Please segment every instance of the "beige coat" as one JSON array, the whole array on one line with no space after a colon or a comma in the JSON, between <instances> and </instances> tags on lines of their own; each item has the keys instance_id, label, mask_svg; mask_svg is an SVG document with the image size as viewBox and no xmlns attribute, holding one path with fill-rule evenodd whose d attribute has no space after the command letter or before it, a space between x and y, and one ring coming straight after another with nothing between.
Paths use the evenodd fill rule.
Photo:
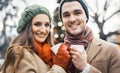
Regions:
<instances>
[{"instance_id":1,"label":"beige coat","mask_svg":"<svg viewBox=\"0 0 120 73\"><path fill-rule=\"evenodd\" d=\"M52 68L48 68L50 67L46 65L42 60L43 59L41 59L36 55L37 54L33 52L31 53L28 49L24 49L24 55L22 59L18 64L18 67L16 67L15 73L66 73L63 68L57 65L53 65ZM15 57L20 57L16 55L19 55L19 48L18 50L14 49L12 49L12 51L14 54L15 55L17 56ZM11 72L11 67L13 67L13 65L11 65L7 66L7 68L6 73L11 73L10 70Z\"/></svg>"},{"instance_id":2,"label":"beige coat","mask_svg":"<svg viewBox=\"0 0 120 73\"><path fill-rule=\"evenodd\" d=\"M110 43L102 40L98 38L94 38L91 44L89 49L87 50L88 62L91 66L90 72L88 73L120 73L120 50L117 46Z\"/></svg>"},{"instance_id":3,"label":"beige coat","mask_svg":"<svg viewBox=\"0 0 120 73\"><path fill-rule=\"evenodd\" d=\"M120 49L115 45L111 43L105 41L95 37L94 38L90 44L89 48L86 50L88 59L88 63L91 65L89 73L120 73ZM55 48L56 49L57 47L57 50L60 45L61 44L59 44L56 45L52 47L53 52L57 53L56 52Z\"/></svg>"}]
</instances>

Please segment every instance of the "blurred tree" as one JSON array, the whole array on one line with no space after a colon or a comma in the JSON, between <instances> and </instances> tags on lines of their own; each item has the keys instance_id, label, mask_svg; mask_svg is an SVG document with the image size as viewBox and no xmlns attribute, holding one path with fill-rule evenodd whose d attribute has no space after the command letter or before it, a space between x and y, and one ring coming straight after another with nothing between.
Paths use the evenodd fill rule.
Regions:
<instances>
[{"instance_id":1,"label":"blurred tree","mask_svg":"<svg viewBox=\"0 0 120 73\"><path fill-rule=\"evenodd\" d=\"M65 34L64 30L64 26L60 21L58 14L58 7L57 7L54 12L53 21L54 19L53 25L54 23L53 36L52 34L53 38L53 45L60 42L64 42L63 41Z\"/></svg>"},{"instance_id":2,"label":"blurred tree","mask_svg":"<svg viewBox=\"0 0 120 73\"><path fill-rule=\"evenodd\" d=\"M6 31L8 28L9 26L9 32L11 32L13 28L16 28L16 24L15 21L10 21L14 23L13 24L9 23L8 24L8 20L11 20L9 19L13 20L17 17L18 7L16 6L12 3L14 1L12 0L0 0L0 12L3 12L4 10L5 16L3 18L2 22L1 20L1 25L3 25L2 31L0 31L0 41L1 39L0 44L0 52L2 55L0 58L4 58L5 52L6 54L6 49L8 46L10 42L13 37L8 36L6 35ZM25 0L21 0L24 1L25 3Z\"/></svg>"},{"instance_id":3,"label":"blurred tree","mask_svg":"<svg viewBox=\"0 0 120 73\"><path fill-rule=\"evenodd\" d=\"M93 0L97 2L95 2L96 11L92 9L92 6L91 8L89 3L89 9L91 10L92 14L90 15L92 18L94 22L95 23L96 23L100 31L99 34L101 39L106 40L107 40L107 38L113 35L120 35L120 29L110 32L109 32L106 34L104 33L106 29L104 29L104 25L105 26L107 22L112 21L109 19L111 19L115 16L116 16L120 17L120 5L114 2L114 0L104 0L104 3L102 7L101 4L100 5L98 0ZM107 15L109 12L110 11L112 12L108 15ZM117 0L115 1L119 3L119 0ZM117 26L116 22L114 25L115 26ZM116 8L114 11L113 8L116 7ZM114 5L111 4L114 3Z\"/></svg>"},{"instance_id":4,"label":"blurred tree","mask_svg":"<svg viewBox=\"0 0 120 73\"><path fill-rule=\"evenodd\" d=\"M93 0L96 2L94 7L96 7L96 11L93 10L95 9L90 6L94 4L92 3L87 2L90 0L86 1L90 10L90 12L92 12L92 14L90 14L90 16L93 21L88 21L91 22L92 22L98 26L99 32L99 37L104 40L105 40L109 41L107 39L113 35L120 35L120 29L118 29L114 31L109 32L106 34L103 32L107 29L103 29L107 22L110 21L112 22L110 19L114 17L115 16L116 16L120 17L120 16L117 15L120 15L120 9L119 0L105 0L101 2L105 2L103 4L103 6L99 3L99 0ZM57 7L54 13L54 18L53 16L55 24L53 25L55 25L54 28L54 35L52 36L55 36L57 32L58 36L59 36L62 34L58 32L62 32L63 34L64 30L61 29L59 25L58 27L58 23L60 22L58 14L58 7ZM61 37L53 37L55 38L54 42L55 44L60 42L63 41L63 37L61 41ZM110 12L112 10L113 12L111 14L107 15L110 9ZM120 44L120 42L112 41L111 42L115 43ZM58 0L57 3L59 4L61 0ZM113 10L112 9L114 8L112 8L113 6L117 9ZM100 12L101 10L98 9L102 9L102 11L100 14L99 10ZM114 25L115 26L117 26L116 22ZM64 25L60 26L63 27L63 26ZM103 9L101 8L103 7ZM115 1L117 2L114 2ZM119 4L116 4L117 3Z\"/></svg>"}]
</instances>

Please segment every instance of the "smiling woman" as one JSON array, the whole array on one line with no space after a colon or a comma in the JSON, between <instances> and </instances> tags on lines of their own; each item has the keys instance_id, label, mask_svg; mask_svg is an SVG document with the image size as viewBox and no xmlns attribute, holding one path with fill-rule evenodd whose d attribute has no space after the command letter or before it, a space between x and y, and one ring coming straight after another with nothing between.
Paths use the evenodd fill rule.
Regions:
<instances>
[{"instance_id":1,"label":"smiling woman","mask_svg":"<svg viewBox=\"0 0 120 73\"><path fill-rule=\"evenodd\" d=\"M19 35L13 39L13 42L12 40L9 47L8 47L4 63L2 66L1 71L4 73L45 73L49 72L49 73L53 72L58 73L65 73L65 71L64 68L66 67L67 67L66 65L60 62L56 62L61 60L58 56L60 55L56 55L56 57L52 52L50 48L51 48L50 35L51 17L49 10L42 6L38 5L34 4L36 5L31 5L25 8L18 23L17 31ZM68 55L66 55L64 56L67 62L67 64L70 58ZM65 67L63 68L62 66L64 66ZM66 59L67 58L69 59Z\"/></svg>"},{"instance_id":2,"label":"smiling woman","mask_svg":"<svg viewBox=\"0 0 120 73\"><path fill-rule=\"evenodd\" d=\"M43 43L46 39L48 36L50 32L50 21L48 16L44 14L40 14L38 15L37 15L33 18L32 23L32 29L34 37L34 39L35 41Z\"/></svg>"}]
</instances>

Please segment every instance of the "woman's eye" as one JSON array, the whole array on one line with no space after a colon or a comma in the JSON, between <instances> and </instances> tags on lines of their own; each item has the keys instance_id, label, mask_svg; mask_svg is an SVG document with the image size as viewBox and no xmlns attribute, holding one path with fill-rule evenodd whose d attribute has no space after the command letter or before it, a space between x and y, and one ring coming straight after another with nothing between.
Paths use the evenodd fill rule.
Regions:
<instances>
[{"instance_id":1,"label":"woman's eye","mask_svg":"<svg viewBox=\"0 0 120 73\"><path fill-rule=\"evenodd\" d=\"M36 23L33 25L38 26L42 25L40 24L42 23Z\"/></svg>"},{"instance_id":2,"label":"woman's eye","mask_svg":"<svg viewBox=\"0 0 120 73\"><path fill-rule=\"evenodd\" d=\"M46 23L45 26L48 27L51 25L48 23Z\"/></svg>"}]
</instances>

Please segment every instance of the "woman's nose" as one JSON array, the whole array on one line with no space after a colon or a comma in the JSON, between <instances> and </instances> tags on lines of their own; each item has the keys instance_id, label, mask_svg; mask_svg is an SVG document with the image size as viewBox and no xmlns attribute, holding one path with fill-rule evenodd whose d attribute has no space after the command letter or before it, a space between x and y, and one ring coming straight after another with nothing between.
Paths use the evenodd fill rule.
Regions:
<instances>
[{"instance_id":1,"label":"woman's nose","mask_svg":"<svg viewBox=\"0 0 120 73\"><path fill-rule=\"evenodd\" d=\"M45 33L45 29L46 31L45 26L41 26L40 31L41 32Z\"/></svg>"}]
</instances>

